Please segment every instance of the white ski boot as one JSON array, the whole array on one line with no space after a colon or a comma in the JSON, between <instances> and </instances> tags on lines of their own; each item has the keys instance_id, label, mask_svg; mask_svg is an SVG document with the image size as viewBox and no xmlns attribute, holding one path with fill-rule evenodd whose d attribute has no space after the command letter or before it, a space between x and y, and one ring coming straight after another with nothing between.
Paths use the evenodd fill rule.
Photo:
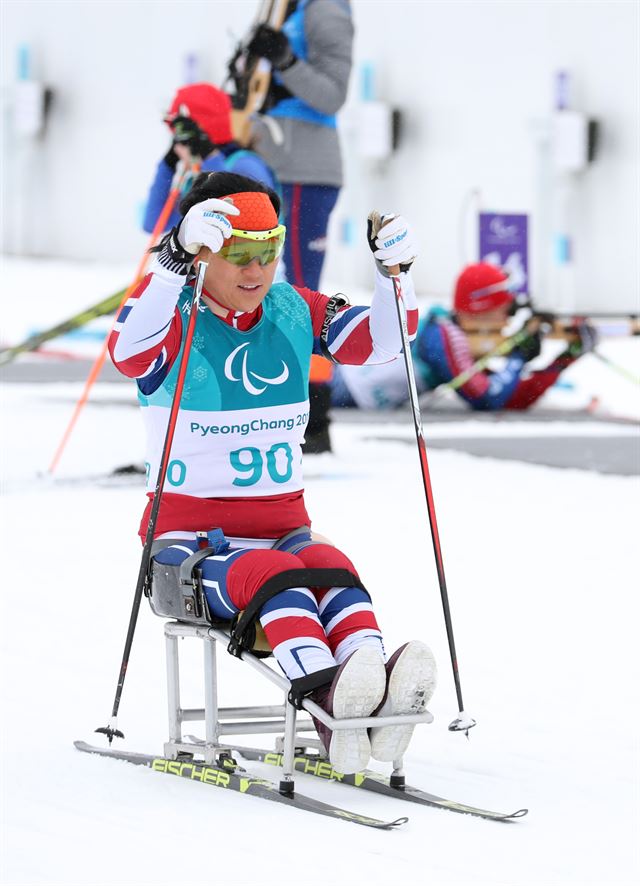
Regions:
<instances>
[{"instance_id":1,"label":"white ski boot","mask_svg":"<svg viewBox=\"0 0 640 886\"><path fill-rule=\"evenodd\" d=\"M387 716L398 714L423 713L435 690L437 679L437 668L433 654L427 645L419 641L412 641L398 648L386 664L387 690L382 704L374 715ZM392 762L401 758L409 745L414 729L414 725L393 725L372 728L370 732L371 758L383 762Z\"/></svg>"},{"instance_id":2,"label":"white ski boot","mask_svg":"<svg viewBox=\"0 0 640 886\"><path fill-rule=\"evenodd\" d=\"M336 719L370 716L383 700L386 683L385 666L380 652L368 645L357 650L343 663L330 686L324 686L314 692L310 698ZM318 734L329 756L329 760L336 771L343 774L357 773L367 767L371 754L371 747L367 728L332 731L318 720L314 719Z\"/></svg>"}]
</instances>

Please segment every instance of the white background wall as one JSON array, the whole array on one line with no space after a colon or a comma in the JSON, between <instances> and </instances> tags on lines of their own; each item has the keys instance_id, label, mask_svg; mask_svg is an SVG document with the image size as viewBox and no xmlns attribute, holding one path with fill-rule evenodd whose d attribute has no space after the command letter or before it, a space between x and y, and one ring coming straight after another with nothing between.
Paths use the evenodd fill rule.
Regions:
<instances>
[{"instance_id":1,"label":"white background wall","mask_svg":"<svg viewBox=\"0 0 640 886\"><path fill-rule=\"evenodd\" d=\"M355 63L349 102L342 119L347 184L334 215L325 279L327 285L367 284L371 264L363 239L344 244L340 238L347 218L363 230L365 213L373 207L401 211L415 223L423 249L415 270L419 291L446 298L463 261L475 259L474 214L477 208L533 213L532 291L551 305L565 283L546 259L549 241L540 239L538 141L554 105L553 78L559 68L572 73L571 105L602 121L602 135L598 161L573 183L571 205L575 255L571 284L577 308L638 311L639 81L638 40L639 6L636 0L560 0L556 3L522 0L448 0L355 0ZM220 84L236 38L244 34L257 8L257 0L42 0L2 0L3 250L102 260L137 259L147 241L138 228L138 212L155 167L169 140L160 116L183 79L185 55L198 53L201 78ZM383 166L357 156L353 127L360 90L359 71L365 61L375 65L377 96L404 111L404 136L400 150ZM45 137L35 143L16 137L11 121L18 44L25 42L33 49L34 75L55 89L55 98Z\"/></svg>"}]
</instances>

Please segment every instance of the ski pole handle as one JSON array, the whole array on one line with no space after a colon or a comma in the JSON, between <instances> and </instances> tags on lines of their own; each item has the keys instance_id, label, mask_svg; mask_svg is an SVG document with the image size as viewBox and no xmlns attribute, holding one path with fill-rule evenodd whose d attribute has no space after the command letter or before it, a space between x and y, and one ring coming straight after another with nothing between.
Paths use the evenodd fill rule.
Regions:
<instances>
[{"instance_id":1,"label":"ski pole handle","mask_svg":"<svg viewBox=\"0 0 640 886\"><path fill-rule=\"evenodd\" d=\"M370 231L370 237L371 243L373 243L382 225L382 216L378 211L374 210L368 214L368 220L371 224ZM392 266L385 266L390 276L395 277L399 276L400 272L400 265L394 265ZM373 250L376 247L372 246Z\"/></svg>"}]
</instances>

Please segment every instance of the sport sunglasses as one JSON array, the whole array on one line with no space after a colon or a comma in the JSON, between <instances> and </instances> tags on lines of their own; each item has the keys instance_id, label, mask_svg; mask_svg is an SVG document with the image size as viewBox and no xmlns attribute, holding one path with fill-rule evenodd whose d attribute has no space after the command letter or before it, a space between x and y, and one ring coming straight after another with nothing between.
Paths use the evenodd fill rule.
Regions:
<instances>
[{"instance_id":1,"label":"sport sunglasses","mask_svg":"<svg viewBox=\"0 0 640 886\"><path fill-rule=\"evenodd\" d=\"M275 228L265 231L243 231L232 228L232 237L223 245L218 254L227 261L238 266L245 266L256 258L262 266L268 265L281 255L285 240L286 230L285 225L280 225Z\"/></svg>"}]
</instances>

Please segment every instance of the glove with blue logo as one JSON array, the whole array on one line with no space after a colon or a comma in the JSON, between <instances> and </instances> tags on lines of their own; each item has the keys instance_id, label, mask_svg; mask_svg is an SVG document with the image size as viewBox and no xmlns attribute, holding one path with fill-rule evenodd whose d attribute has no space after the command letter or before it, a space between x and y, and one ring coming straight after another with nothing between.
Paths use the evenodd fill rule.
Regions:
<instances>
[{"instance_id":1,"label":"glove with blue logo","mask_svg":"<svg viewBox=\"0 0 640 886\"><path fill-rule=\"evenodd\" d=\"M232 225L226 215L238 215L240 210L228 201L217 198L210 198L191 207L178 228L177 237L179 244L189 253L195 256L203 246L208 247L213 253L217 253L223 245L224 240L232 236Z\"/></svg>"},{"instance_id":2,"label":"glove with blue logo","mask_svg":"<svg viewBox=\"0 0 640 886\"><path fill-rule=\"evenodd\" d=\"M226 200L215 198L209 198L191 207L180 224L172 229L162 242L157 260L162 267L174 273L187 275L195 256L204 245L214 253L218 253L224 243L232 234L232 225L226 215L239 215L239 209Z\"/></svg>"},{"instance_id":3,"label":"glove with blue logo","mask_svg":"<svg viewBox=\"0 0 640 886\"><path fill-rule=\"evenodd\" d=\"M405 219L401 216L385 215L381 217L381 225L376 232L376 222L379 217L377 213L371 213L368 219L367 238L378 268L384 276L391 276L390 269L399 266L401 273L409 270L417 254L417 248L411 229Z\"/></svg>"}]
</instances>

